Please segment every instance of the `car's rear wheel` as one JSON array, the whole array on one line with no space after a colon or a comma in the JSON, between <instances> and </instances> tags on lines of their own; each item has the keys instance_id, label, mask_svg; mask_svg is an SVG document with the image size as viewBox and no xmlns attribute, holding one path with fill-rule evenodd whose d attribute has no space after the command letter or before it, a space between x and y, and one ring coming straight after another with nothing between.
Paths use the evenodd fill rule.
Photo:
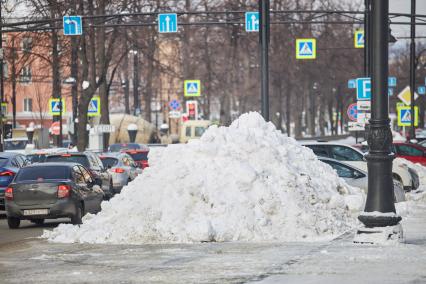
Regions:
<instances>
[{"instance_id":1,"label":"car's rear wheel","mask_svg":"<svg viewBox=\"0 0 426 284\"><path fill-rule=\"evenodd\" d=\"M44 224L44 221L46 220L42 219L35 219L30 221L35 224L40 225Z\"/></svg>"},{"instance_id":2,"label":"car's rear wheel","mask_svg":"<svg viewBox=\"0 0 426 284\"><path fill-rule=\"evenodd\" d=\"M82 222L83 210L81 205L78 205L76 208L76 212L74 216L71 217L71 223L74 225L78 225L82 224Z\"/></svg>"},{"instance_id":3,"label":"car's rear wheel","mask_svg":"<svg viewBox=\"0 0 426 284\"><path fill-rule=\"evenodd\" d=\"M11 229L15 229L19 228L20 224L20 220L19 218L9 217L7 219L9 228Z\"/></svg>"}]
</instances>

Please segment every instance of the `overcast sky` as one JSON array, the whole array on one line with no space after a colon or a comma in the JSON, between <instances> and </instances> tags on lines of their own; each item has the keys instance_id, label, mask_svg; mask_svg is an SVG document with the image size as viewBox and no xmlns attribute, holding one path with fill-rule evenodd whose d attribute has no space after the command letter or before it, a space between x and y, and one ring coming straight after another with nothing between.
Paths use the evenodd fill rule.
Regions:
<instances>
[{"instance_id":1,"label":"overcast sky","mask_svg":"<svg viewBox=\"0 0 426 284\"><path fill-rule=\"evenodd\" d=\"M399 13L411 13L411 0L390 0L390 12ZM410 27L408 26L395 25L391 25L392 32L396 38L403 36L405 37L410 36ZM416 0L416 14L426 15L426 0ZM426 26L416 26L416 36L426 36ZM397 22L405 21L409 21L409 18L400 17L392 21L399 21Z\"/></svg>"}]
</instances>

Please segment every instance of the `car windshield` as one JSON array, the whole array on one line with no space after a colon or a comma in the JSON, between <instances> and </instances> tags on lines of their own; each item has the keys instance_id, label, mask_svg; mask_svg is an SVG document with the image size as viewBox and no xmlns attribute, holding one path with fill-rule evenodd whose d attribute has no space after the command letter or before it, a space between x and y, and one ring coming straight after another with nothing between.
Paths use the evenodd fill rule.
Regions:
<instances>
[{"instance_id":1,"label":"car windshield","mask_svg":"<svg viewBox=\"0 0 426 284\"><path fill-rule=\"evenodd\" d=\"M27 140L14 140L10 141L4 141L4 149L7 150L25 150L25 148L27 144Z\"/></svg>"},{"instance_id":2,"label":"car windshield","mask_svg":"<svg viewBox=\"0 0 426 284\"><path fill-rule=\"evenodd\" d=\"M30 163L40 163L45 161L46 159L46 155L44 154L31 154L26 156Z\"/></svg>"},{"instance_id":3,"label":"car windshield","mask_svg":"<svg viewBox=\"0 0 426 284\"><path fill-rule=\"evenodd\" d=\"M110 145L109 150L111 152L119 152L119 151L128 149L129 150L135 150L140 149L140 145L135 143L128 143L126 144L116 144Z\"/></svg>"},{"instance_id":4,"label":"car windshield","mask_svg":"<svg viewBox=\"0 0 426 284\"><path fill-rule=\"evenodd\" d=\"M195 127L195 137L201 137L206 130L206 128L204 127Z\"/></svg>"},{"instance_id":5,"label":"car windshield","mask_svg":"<svg viewBox=\"0 0 426 284\"><path fill-rule=\"evenodd\" d=\"M118 160L117 158L107 157L102 157L101 159L102 163L105 168L110 168L116 166L118 164Z\"/></svg>"},{"instance_id":6,"label":"car windshield","mask_svg":"<svg viewBox=\"0 0 426 284\"><path fill-rule=\"evenodd\" d=\"M9 160L10 159L4 158L0 158L0 167L5 167L7 164Z\"/></svg>"},{"instance_id":7,"label":"car windshield","mask_svg":"<svg viewBox=\"0 0 426 284\"><path fill-rule=\"evenodd\" d=\"M82 155L62 155L60 156L49 156L46 158L46 162L67 162L78 163L82 165L87 168L90 168L90 165L88 160L86 156Z\"/></svg>"},{"instance_id":8,"label":"car windshield","mask_svg":"<svg viewBox=\"0 0 426 284\"><path fill-rule=\"evenodd\" d=\"M56 180L70 179L70 171L68 167L60 166L44 166L40 167L32 167L22 168L18 173L15 180L16 182L25 181L33 181Z\"/></svg>"},{"instance_id":9,"label":"car windshield","mask_svg":"<svg viewBox=\"0 0 426 284\"><path fill-rule=\"evenodd\" d=\"M135 161L148 160L148 153L147 151L145 152L128 152L128 153Z\"/></svg>"}]
</instances>

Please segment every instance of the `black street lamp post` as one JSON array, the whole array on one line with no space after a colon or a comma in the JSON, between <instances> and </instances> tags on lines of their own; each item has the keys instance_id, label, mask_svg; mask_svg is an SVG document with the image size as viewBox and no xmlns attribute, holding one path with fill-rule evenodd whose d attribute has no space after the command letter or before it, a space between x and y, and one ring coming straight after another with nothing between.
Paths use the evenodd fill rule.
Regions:
<instances>
[{"instance_id":1,"label":"black street lamp post","mask_svg":"<svg viewBox=\"0 0 426 284\"><path fill-rule=\"evenodd\" d=\"M260 28L260 32L259 36L261 48L261 52L260 56L261 62L260 61L261 67L261 109L262 115L266 121L269 121L269 52L270 30L270 0L259 0L259 8Z\"/></svg>"},{"instance_id":2,"label":"black street lamp post","mask_svg":"<svg viewBox=\"0 0 426 284\"><path fill-rule=\"evenodd\" d=\"M410 40L411 38L410 45L410 79L411 99L410 97L411 103L411 120L410 135L410 139L415 139L415 111L414 113L415 107L415 97L414 97L416 82L416 46L415 42L416 28L416 0L411 0L411 19Z\"/></svg>"},{"instance_id":3,"label":"black street lamp post","mask_svg":"<svg viewBox=\"0 0 426 284\"><path fill-rule=\"evenodd\" d=\"M389 25L388 17L389 9L389 4L388 0L374 0L371 4L371 22L372 26L371 29L372 59L371 63L372 73L372 109L368 137L369 153L366 157L368 164L368 192L365 210L358 218L364 224L367 231L358 230L358 236L363 234L367 235L373 233L368 229L377 228L379 233L380 228L398 225L401 219L396 213L394 201L392 170L392 164L394 157L391 150L392 140L392 135L390 127L389 111L388 106L388 53ZM361 236L359 239L363 242ZM357 243L357 236L355 239Z\"/></svg>"}]
</instances>

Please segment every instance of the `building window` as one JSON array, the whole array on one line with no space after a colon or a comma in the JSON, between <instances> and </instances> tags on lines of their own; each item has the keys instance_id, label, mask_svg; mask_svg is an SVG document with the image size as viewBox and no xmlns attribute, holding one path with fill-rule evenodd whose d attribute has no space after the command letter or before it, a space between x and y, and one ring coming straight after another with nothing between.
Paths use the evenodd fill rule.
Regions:
<instances>
[{"instance_id":1,"label":"building window","mask_svg":"<svg viewBox=\"0 0 426 284\"><path fill-rule=\"evenodd\" d=\"M20 82L23 83L27 83L31 82L32 77L32 73L31 68L28 64L27 66L24 66L21 72L20 78Z\"/></svg>"},{"instance_id":2,"label":"building window","mask_svg":"<svg viewBox=\"0 0 426 284\"><path fill-rule=\"evenodd\" d=\"M30 98L25 98L24 101L24 112L32 112L32 99Z\"/></svg>"},{"instance_id":3,"label":"building window","mask_svg":"<svg viewBox=\"0 0 426 284\"><path fill-rule=\"evenodd\" d=\"M22 50L24 53L28 53L31 52L32 48L32 38L30 37L23 37L22 41L21 42L21 46Z\"/></svg>"}]
</instances>

